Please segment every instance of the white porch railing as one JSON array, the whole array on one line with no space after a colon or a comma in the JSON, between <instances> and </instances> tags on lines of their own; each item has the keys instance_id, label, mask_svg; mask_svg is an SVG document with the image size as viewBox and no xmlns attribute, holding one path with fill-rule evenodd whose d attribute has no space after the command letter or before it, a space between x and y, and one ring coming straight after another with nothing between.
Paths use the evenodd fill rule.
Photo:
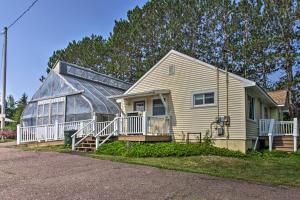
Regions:
<instances>
[{"instance_id":1,"label":"white porch railing","mask_svg":"<svg viewBox=\"0 0 300 200\"><path fill-rule=\"evenodd\" d=\"M17 130L17 144L25 143L29 142L33 142L37 141L38 142L43 141L56 140L60 140L64 139L64 131L71 130L78 130L86 126L91 120L85 120L81 121L78 121L62 123L49 124L45 125L35 126L22 127L18 125Z\"/></svg>"},{"instance_id":2,"label":"white porch railing","mask_svg":"<svg viewBox=\"0 0 300 200\"><path fill-rule=\"evenodd\" d=\"M169 118L165 117L147 117L145 112L140 116L136 116L116 117L113 121L109 122L96 122L96 128L94 134L88 134L93 135L96 139L96 148L97 148L106 142L110 138L113 136L122 135L154 135L169 134L169 130L170 124ZM81 143L88 135L87 135L82 138L77 142L75 142L75 138L79 134L81 130L78 130L72 137L72 149L75 150L75 147ZM100 144L100 137L105 137L105 138ZM86 127L90 126L89 123Z\"/></svg>"},{"instance_id":3,"label":"white porch railing","mask_svg":"<svg viewBox=\"0 0 300 200\"><path fill-rule=\"evenodd\" d=\"M272 130L271 132L273 136L280 136L289 135L293 135L294 123L295 123L293 119L293 121L278 121L273 119L261 119L259 122L259 132L260 136L268 136L269 132L270 133L271 128ZM271 123L272 121L273 120L273 123Z\"/></svg>"},{"instance_id":4,"label":"white porch railing","mask_svg":"<svg viewBox=\"0 0 300 200\"><path fill-rule=\"evenodd\" d=\"M294 117L293 121L277 121L273 119L261 119L259 122L259 136L268 136L269 138L269 150L271 151L272 149L273 137L278 136L293 136L294 138L294 151L297 151L297 147L298 127L298 119Z\"/></svg>"}]
</instances>

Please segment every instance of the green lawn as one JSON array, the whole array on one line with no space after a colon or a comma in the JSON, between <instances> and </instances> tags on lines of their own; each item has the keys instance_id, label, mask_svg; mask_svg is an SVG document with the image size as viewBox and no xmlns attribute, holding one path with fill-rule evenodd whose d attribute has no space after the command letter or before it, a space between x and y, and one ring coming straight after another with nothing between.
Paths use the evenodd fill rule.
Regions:
<instances>
[{"instance_id":1,"label":"green lawn","mask_svg":"<svg viewBox=\"0 0 300 200\"><path fill-rule=\"evenodd\" d=\"M16 141L16 139L2 139L1 137L0 142L0 143L11 142Z\"/></svg>"},{"instance_id":2,"label":"green lawn","mask_svg":"<svg viewBox=\"0 0 300 200\"><path fill-rule=\"evenodd\" d=\"M213 156L200 156L178 157L148 158L136 158L94 154L88 154L94 158L109 160L127 163L146 165L166 169L197 173L228 178L230 178L255 182L280 185L296 186L300 187L300 156L295 156L283 158L237 158Z\"/></svg>"},{"instance_id":3,"label":"green lawn","mask_svg":"<svg viewBox=\"0 0 300 200\"><path fill-rule=\"evenodd\" d=\"M135 164L151 166L166 169L182 171L209 175L235 179L244 180L252 182L280 185L295 186L300 187L300 153L292 154L288 156L277 157L272 154L274 156L263 156L251 155L243 157L224 157L211 155L170 157L147 157L143 158L108 155L104 155L97 153L85 153L80 155L89 156L93 158ZM65 148L62 144L58 146L40 147L22 147L23 150L36 151L51 151L67 153L72 151L69 147Z\"/></svg>"}]
</instances>

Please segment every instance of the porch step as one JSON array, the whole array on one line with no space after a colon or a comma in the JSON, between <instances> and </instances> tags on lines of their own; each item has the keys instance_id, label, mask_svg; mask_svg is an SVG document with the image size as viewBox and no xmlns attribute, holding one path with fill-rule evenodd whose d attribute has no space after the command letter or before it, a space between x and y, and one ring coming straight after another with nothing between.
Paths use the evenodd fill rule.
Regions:
<instances>
[{"instance_id":1,"label":"porch step","mask_svg":"<svg viewBox=\"0 0 300 200\"><path fill-rule=\"evenodd\" d=\"M76 151L84 152L88 152L95 151L96 149L96 141L95 137L87 137L84 141L77 146L76 145L76 149L75 147Z\"/></svg>"},{"instance_id":2,"label":"porch step","mask_svg":"<svg viewBox=\"0 0 300 200\"><path fill-rule=\"evenodd\" d=\"M294 143L293 136L275 136L273 139L273 149L276 150L289 152L293 152Z\"/></svg>"}]
</instances>

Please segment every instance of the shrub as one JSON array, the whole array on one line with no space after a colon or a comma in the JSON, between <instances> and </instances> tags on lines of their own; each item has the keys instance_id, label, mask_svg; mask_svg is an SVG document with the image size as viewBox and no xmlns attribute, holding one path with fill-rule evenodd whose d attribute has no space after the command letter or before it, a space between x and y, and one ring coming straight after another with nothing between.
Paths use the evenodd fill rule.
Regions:
<instances>
[{"instance_id":1,"label":"shrub","mask_svg":"<svg viewBox=\"0 0 300 200\"><path fill-rule=\"evenodd\" d=\"M113 142L107 143L101 146L96 152L98 154L115 155L119 156L134 157L155 157L184 156L207 155L212 155L232 157L245 157L245 154L238 151L232 151L224 148L220 148L205 144L186 144L171 142L166 143L166 142L153 143L133 142L126 142L117 141Z\"/></svg>"},{"instance_id":2,"label":"shrub","mask_svg":"<svg viewBox=\"0 0 300 200\"><path fill-rule=\"evenodd\" d=\"M215 143L214 142L211 137L209 130L207 130L205 135L203 139L203 144L207 146L211 146Z\"/></svg>"},{"instance_id":3,"label":"shrub","mask_svg":"<svg viewBox=\"0 0 300 200\"><path fill-rule=\"evenodd\" d=\"M15 139L16 137L16 131L8 130L0 130L0 138L7 139Z\"/></svg>"}]
</instances>

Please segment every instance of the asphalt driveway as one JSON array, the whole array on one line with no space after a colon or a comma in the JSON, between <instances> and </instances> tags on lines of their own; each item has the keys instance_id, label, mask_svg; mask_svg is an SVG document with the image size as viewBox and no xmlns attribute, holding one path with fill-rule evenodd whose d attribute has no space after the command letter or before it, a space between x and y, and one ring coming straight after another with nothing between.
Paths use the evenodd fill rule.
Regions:
<instances>
[{"instance_id":1,"label":"asphalt driveway","mask_svg":"<svg viewBox=\"0 0 300 200\"><path fill-rule=\"evenodd\" d=\"M11 148L0 148L0 199L65 199L157 199L246 199L299 199L300 195L300 188L279 187L255 184L195 174L158 169L150 167L119 163L95 159L76 155L48 152L26 152Z\"/></svg>"}]
</instances>

